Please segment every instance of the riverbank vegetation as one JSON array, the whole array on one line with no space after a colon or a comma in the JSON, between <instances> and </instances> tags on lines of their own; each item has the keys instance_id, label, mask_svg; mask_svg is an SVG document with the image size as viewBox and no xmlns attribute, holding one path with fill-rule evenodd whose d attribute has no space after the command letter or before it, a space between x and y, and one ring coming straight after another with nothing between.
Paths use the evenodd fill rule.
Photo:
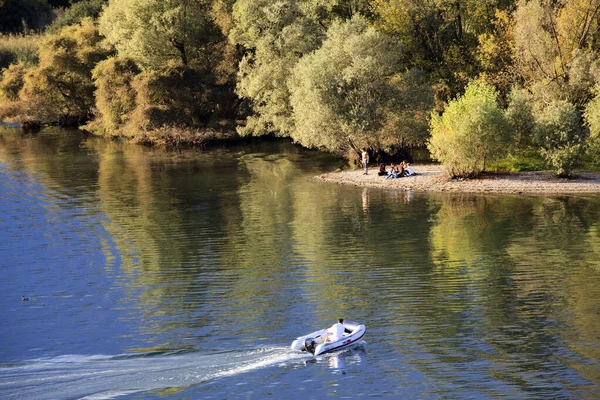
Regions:
<instances>
[{"instance_id":1,"label":"riverbank vegetation","mask_svg":"<svg viewBox=\"0 0 600 400\"><path fill-rule=\"evenodd\" d=\"M600 0L211 0L69 0L0 0L0 41L0 120L33 124L77 125L102 136L127 138L141 143L196 144L248 135L269 135L289 137L300 144L354 158L359 149L367 146L375 160L404 155L410 147L429 147L432 157L442 162L451 176L469 176L494 167L515 170L551 167L558 175L569 176L576 167L600 168ZM32 55L31 43L39 44Z\"/></svg>"}]
</instances>

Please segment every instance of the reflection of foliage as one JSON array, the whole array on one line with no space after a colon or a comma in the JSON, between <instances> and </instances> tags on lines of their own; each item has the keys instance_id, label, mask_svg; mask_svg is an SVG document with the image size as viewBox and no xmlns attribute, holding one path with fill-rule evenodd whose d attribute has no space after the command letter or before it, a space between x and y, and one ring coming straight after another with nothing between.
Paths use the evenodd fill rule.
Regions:
<instances>
[{"instance_id":1,"label":"reflection of foliage","mask_svg":"<svg viewBox=\"0 0 600 400\"><path fill-rule=\"evenodd\" d=\"M513 203L519 202L514 198L489 198L481 196L467 195L449 197L445 199L436 215L436 225L431 229L430 238L432 257L435 263L441 267L445 265L463 265L476 271L478 266L488 258L502 253L509 239L504 232L507 225L511 222L512 216L503 216L503 210L510 208L521 209L523 207L514 207ZM519 219L525 218L527 211L523 210Z\"/></svg>"}]
</instances>

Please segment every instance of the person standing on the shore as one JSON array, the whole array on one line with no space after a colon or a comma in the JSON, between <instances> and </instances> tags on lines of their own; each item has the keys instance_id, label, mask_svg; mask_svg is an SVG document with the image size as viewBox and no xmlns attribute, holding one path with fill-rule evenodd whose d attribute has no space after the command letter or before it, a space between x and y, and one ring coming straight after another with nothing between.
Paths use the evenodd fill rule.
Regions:
<instances>
[{"instance_id":1,"label":"person standing on the shore","mask_svg":"<svg viewBox=\"0 0 600 400\"><path fill-rule=\"evenodd\" d=\"M362 153L362 162L364 170L363 176L364 175L368 175L368 168L369 156L366 148L363 148Z\"/></svg>"}]
</instances>

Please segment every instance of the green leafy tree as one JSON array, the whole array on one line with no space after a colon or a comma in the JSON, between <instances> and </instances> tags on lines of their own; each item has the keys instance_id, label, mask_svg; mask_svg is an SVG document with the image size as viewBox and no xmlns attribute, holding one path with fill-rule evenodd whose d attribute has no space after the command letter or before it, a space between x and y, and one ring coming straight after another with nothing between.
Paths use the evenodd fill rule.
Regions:
<instances>
[{"instance_id":1,"label":"green leafy tree","mask_svg":"<svg viewBox=\"0 0 600 400\"><path fill-rule=\"evenodd\" d=\"M304 146L320 148L335 152L346 152L352 149L356 151L363 146L376 146L386 119L387 108L391 106L397 91L390 79L399 69L398 57L399 51L395 41L367 25L366 21L360 17L355 17L346 22L336 22L329 28L326 39L318 50L302 58L294 69L292 78L289 84L295 125L292 138Z\"/></svg>"},{"instance_id":2,"label":"green leafy tree","mask_svg":"<svg viewBox=\"0 0 600 400\"><path fill-rule=\"evenodd\" d=\"M478 39L480 35L493 33L493 21L496 17L496 9L507 9L510 5L511 1L495 0L372 0L372 6L376 16L375 27L397 38L403 46L403 61L407 66L420 68L430 72L434 82L446 82L441 88L446 87L450 89L449 94L460 93L469 80L476 76L481 68L479 64L478 55L479 44Z\"/></svg>"},{"instance_id":3,"label":"green leafy tree","mask_svg":"<svg viewBox=\"0 0 600 400\"><path fill-rule=\"evenodd\" d=\"M489 84L472 82L467 87L464 95L450 102L441 116L434 111L431 116L431 136L428 147L433 157L442 163L447 173L451 176L464 176L475 175L485 170L487 163L497 160L506 154L510 146L512 131L503 111L497 102L498 93L496 89Z\"/></svg>"},{"instance_id":4,"label":"green leafy tree","mask_svg":"<svg viewBox=\"0 0 600 400\"><path fill-rule=\"evenodd\" d=\"M294 120L290 103L290 94L287 83L293 69L300 58L319 48L327 29L336 18L346 19L357 13L369 13L369 2L365 0L237 0L233 6L232 11L233 22L229 34L230 40L243 48L246 52L240 64L236 92L248 105L252 113L247 120L247 124L238 131L243 135L254 135L273 134L281 136L290 136L294 129Z\"/></svg>"},{"instance_id":5,"label":"green leafy tree","mask_svg":"<svg viewBox=\"0 0 600 400\"><path fill-rule=\"evenodd\" d=\"M248 101L253 113L248 117L246 126L238 131L243 135L261 135L273 133L280 136L290 136L294 128L290 98L287 82L292 70L300 58L319 47L324 36L325 28L309 15L306 1L285 0L274 2L266 0L240 0L235 3L233 10L234 25L230 33L230 40L248 49L239 66L238 79L236 92L240 97Z\"/></svg>"},{"instance_id":6,"label":"green leafy tree","mask_svg":"<svg viewBox=\"0 0 600 400\"><path fill-rule=\"evenodd\" d=\"M176 66L181 65L199 70L212 71L215 60L218 55L219 44L223 39L219 30L210 17L210 9L211 3L207 0L173 0L169 1L157 0L111 0L99 19L99 30L106 38L108 42L115 46L120 56L131 59L143 68L158 70L167 65Z\"/></svg>"},{"instance_id":7,"label":"green leafy tree","mask_svg":"<svg viewBox=\"0 0 600 400\"><path fill-rule=\"evenodd\" d=\"M573 104L563 100L558 100L551 103L542 109L537 111L535 115L536 119L536 124L535 131L536 141L541 149L541 153L549 165L555 169L558 176L570 176L573 167L585 150L585 141L587 137L587 131L582 126L579 114L576 108Z\"/></svg>"},{"instance_id":8,"label":"green leafy tree","mask_svg":"<svg viewBox=\"0 0 600 400\"><path fill-rule=\"evenodd\" d=\"M434 91L430 83L429 76L425 71L414 68L406 72L394 75L390 82L395 92L390 105L384 112L384 124L376 137L378 150L382 150L390 154L402 152L408 147L424 147L429 137L429 121L430 113L434 106Z\"/></svg>"}]
</instances>

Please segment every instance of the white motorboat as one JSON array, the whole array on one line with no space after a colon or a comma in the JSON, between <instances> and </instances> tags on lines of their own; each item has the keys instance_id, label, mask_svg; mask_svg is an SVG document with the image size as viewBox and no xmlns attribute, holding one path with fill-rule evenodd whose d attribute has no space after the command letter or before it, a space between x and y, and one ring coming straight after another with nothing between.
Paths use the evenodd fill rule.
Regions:
<instances>
[{"instance_id":1,"label":"white motorboat","mask_svg":"<svg viewBox=\"0 0 600 400\"><path fill-rule=\"evenodd\" d=\"M343 321L344 333L342 337L335 341L326 342L327 334L327 328L299 337L292 342L291 349L294 350L298 350L310 352L315 356L326 353L338 350L356 343L364 337L366 330L365 325L350 321Z\"/></svg>"}]
</instances>

